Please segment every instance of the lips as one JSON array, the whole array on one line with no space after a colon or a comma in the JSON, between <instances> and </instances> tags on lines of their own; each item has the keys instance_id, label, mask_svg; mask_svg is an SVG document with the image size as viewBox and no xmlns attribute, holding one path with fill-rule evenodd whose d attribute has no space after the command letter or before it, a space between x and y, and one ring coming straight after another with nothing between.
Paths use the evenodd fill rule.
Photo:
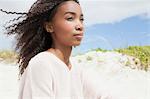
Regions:
<instances>
[{"instance_id":1,"label":"lips","mask_svg":"<svg viewBox=\"0 0 150 99\"><path fill-rule=\"evenodd\" d=\"M83 37L83 33L80 33L72 35L78 40L81 40Z\"/></svg>"},{"instance_id":2,"label":"lips","mask_svg":"<svg viewBox=\"0 0 150 99\"><path fill-rule=\"evenodd\" d=\"M83 36L83 33L78 33L80 34L75 34L72 36Z\"/></svg>"}]
</instances>

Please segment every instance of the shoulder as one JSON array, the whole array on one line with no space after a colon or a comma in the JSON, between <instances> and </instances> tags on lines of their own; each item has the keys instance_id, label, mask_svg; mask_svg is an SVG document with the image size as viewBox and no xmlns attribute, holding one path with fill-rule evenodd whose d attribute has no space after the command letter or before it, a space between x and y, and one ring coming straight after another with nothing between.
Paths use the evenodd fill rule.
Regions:
<instances>
[{"instance_id":1,"label":"shoulder","mask_svg":"<svg viewBox=\"0 0 150 99\"><path fill-rule=\"evenodd\" d=\"M43 62L41 63L46 62L50 62L50 61L52 58L51 54L47 52L41 52L39 53L30 59L32 60L28 61L31 63L35 63L33 62L38 63L39 63Z\"/></svg>"},{"instance_id":2,"label":"shoulder","mask_svg":"<svg viewBox=\"0 0 150 99\"><path fill-rule=\"evenodd\" d=\"M41 52L39 53L32 58L31 59L29 62L28 66L33 69L34 68L40 68L38 69L44 68L48 68L46 69L50 68L51 64L52 64L51 60L51 56L46 52Z\"/></svg>"},{"instance_id":3,"label":"shoulder","mask_svg":"<svg viewBox=\"0 0 150 99\"><path fill-rule=\"evenodd\" d=\"M36 60L44 60L48 58L49 58L49 54L48 53L44 51L45 52L41 52L36 55L30 59L33 61Z\"/></svg>"}]
</instances>

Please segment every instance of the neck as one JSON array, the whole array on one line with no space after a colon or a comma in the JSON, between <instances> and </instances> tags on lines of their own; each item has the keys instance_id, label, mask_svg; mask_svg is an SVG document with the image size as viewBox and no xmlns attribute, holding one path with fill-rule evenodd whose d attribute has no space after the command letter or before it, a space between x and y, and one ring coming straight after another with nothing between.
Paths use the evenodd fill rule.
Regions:
<instances>
[{"instance_id":1,"label":"neck","mask_svg":"<svg viewBox=\"0 0 150 99\"><path fill-rule=\"evenodd\" d=\"M69 67L70 67L69 60L71 54L72 48L71 46L67 47L69 46L65 47L67 46L58 46L54 45L56 46L52 45L52 49L51 47L48 51L52 52L54 54L61 60Z\"/></svg>"}]
</instances>

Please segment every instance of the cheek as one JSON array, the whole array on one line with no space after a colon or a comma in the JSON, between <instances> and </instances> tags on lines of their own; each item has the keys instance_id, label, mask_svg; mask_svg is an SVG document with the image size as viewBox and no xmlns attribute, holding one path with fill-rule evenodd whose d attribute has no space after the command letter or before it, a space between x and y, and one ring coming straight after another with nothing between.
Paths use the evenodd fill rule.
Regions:
<instances>
[{"instance_id":1,"label":"cheek","mask_svg":"<svg viewBox=\"0 0 150 99\"><path fill-rule=\"evenodd\" d=\"M60 23L56 25L55 24L54 30L56 37L57 41L61 42L66 45L70 45L70 42L72 42L74 29L74 24L72 23L66 22L62 22L64 23Z\"/></svg>"},{"instance_id":2,"label":"cheek","mask_svg":"<svg viewBox=\"0 0 150 99\"><path fill-rule=\"evenodd\" d=\"M66 34L71 32L71 34L74 30L74 25L70 23L65 23L62 27L61 29L63 33L63 30Z\"/></svg>"},{"instance_id":3,"label":"cheek","mask_svg":"<svg viewBox=\"0 0 150 99\"><path fill-rule=\"evenodd\" d=\"M61 24L57 25L57 28L56 26L55 32L63 37L67 38L66 37L73 34L74 30L74 25L70 23L66 23L68 22Z\"/></svg>"}]
</instances>

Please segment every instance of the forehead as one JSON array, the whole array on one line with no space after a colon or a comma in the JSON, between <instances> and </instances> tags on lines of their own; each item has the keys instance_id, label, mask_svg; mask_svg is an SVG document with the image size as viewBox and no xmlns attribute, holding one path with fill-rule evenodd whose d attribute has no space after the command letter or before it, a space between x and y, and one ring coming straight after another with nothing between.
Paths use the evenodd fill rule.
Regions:
<instances>
[{"instance_id":1,"label":"forehead","mask_svg":"<svg viewBox=\"0 0 150 99\"><path fill-rule=\"evenodd\" d=\"M60 5L57 10L57 11L56 15L57 13L60 14L64 14L66 12L73 12L77 14L82 14L82 11L80 5L74 1L67 1L61 4Z\"/></svg>"}]
</instances>

